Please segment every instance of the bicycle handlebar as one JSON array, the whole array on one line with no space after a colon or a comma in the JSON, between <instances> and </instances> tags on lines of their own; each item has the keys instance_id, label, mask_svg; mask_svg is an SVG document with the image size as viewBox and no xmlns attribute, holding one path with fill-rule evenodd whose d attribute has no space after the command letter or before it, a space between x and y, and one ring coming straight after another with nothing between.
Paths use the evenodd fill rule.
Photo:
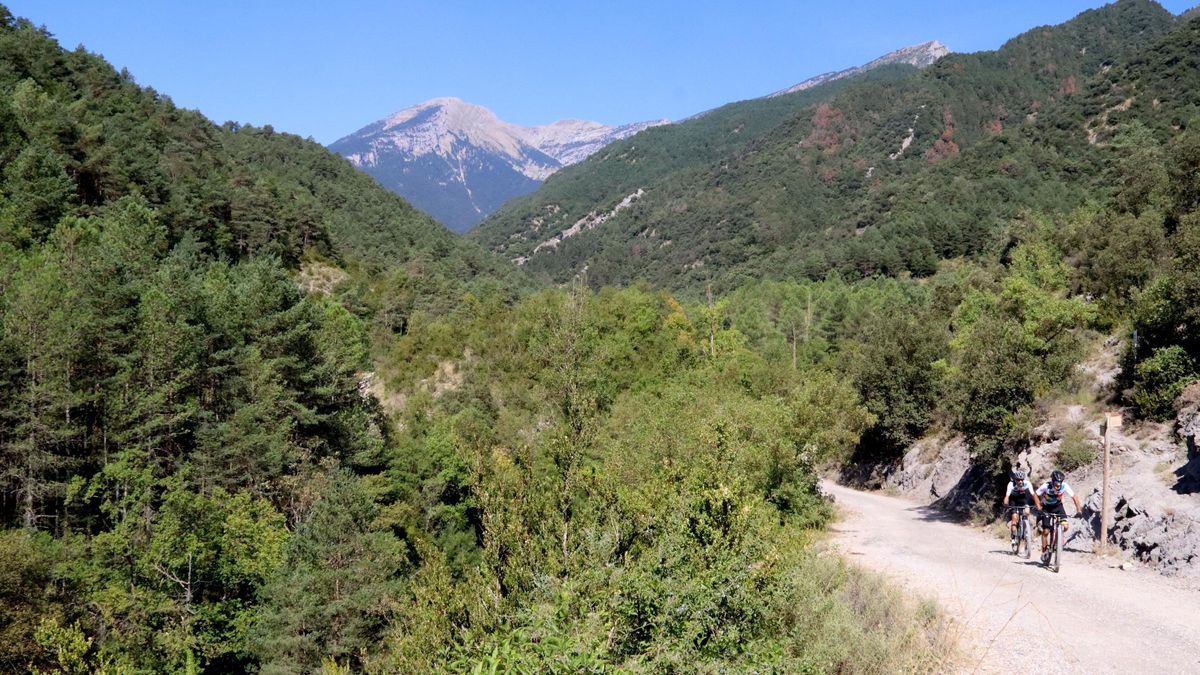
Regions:
<instances>
[{"instance_id":1,"label":"bicycle handlebar","mask_svg":"<svg viewBox=\"0 0 1200 675\"><path fill-rule=\"evenodd\" d=\"M1072 516L1064 515L1056 513L1050 513L1042 509L1033 509L1033 513L1040 515L1045 515L1065 520L1075 517L1082 518L1083 514L1079 511Z\"/></svg>"}]
</instances>

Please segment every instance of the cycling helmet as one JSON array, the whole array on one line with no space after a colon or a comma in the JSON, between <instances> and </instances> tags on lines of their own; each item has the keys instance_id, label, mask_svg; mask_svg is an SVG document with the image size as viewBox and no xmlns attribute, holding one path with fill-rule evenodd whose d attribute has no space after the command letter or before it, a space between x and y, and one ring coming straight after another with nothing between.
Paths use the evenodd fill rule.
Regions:
<instances>
[{"instance_id":1,"label":"cycling helmet","mask_svg":"<svg viewBox=\"0 0 1200 675\"><path fill-rule=\"evenodd\" d=\"M1055 470L1051 476L1051 482L1055 484L1061 484L1065 480L1065 476L1063 472L1059 470Z\"/></svg>"},{"instance_id":2,"label":"cycling helmet","mask_svg":"<svg viewBox=\"0 0 1200 675\"><path fill-rule=\"evenodd\" d=\"M1017 469L1012 470L1012 478L1014 482L1020 482L1026 480L1026 474L1023 470Z\"/></svg>"}]
</instances>

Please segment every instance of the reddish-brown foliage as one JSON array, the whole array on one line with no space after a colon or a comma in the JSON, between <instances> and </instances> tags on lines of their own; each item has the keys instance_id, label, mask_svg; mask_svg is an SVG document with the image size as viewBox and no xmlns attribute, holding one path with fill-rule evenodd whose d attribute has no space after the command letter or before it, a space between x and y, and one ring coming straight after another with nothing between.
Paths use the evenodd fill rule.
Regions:
<instances>
[{"instance_id":1,"label":"reddish-brown foliage","mask_svg":"<svg viewBox=\"0 0 1200 675\"><path fill-rule=\"evenodd\" d=\"M1074 75L1069 75L1063 82L1057 92L1061 96L1067 96L1072 95L1078 92L1078 85Z\"/></svg>"},{"instance_id":2,"label":"reddish-brown foliage","mask_svg":"<svg viewBox=\"0 0 1200 675\"><path fill-rule=\"evenodd\" d=\"M959 151L959 147L953 139L955 132L955 121L951 110L947 107L943 109L942 117L944 125L943 132L930 149L925 152L923 156L926 161L932 164L946 157L957 155Z\"/></svg>"},{"instance_id":3,"label":"reddish-brown foliage","mask_svg":"<svg viewBox=\"0 0 1200 675\"><path fill-rule=\"evenodd\" d=\"M940 138L936 140L931 148L925 152L923 156L926 161L931 164L945 158L959 154L959 146L952 140L948 140L944 138Z\"/></svg>"},{"instance_id":4,"label":"reddish-brown foliage","mask_svg":"<svg viewBox=\"0 0 1200 675\"><path fill-rule=\"evenodd\" d=\"M812 119L813 129L805 141L805 145L811 147L819 147L827 154L832 154L837 150L841 142L841 135L846 129L846 121L843 113L827 103L823 103L817 106Z\"/></svg>"}]
</instances>

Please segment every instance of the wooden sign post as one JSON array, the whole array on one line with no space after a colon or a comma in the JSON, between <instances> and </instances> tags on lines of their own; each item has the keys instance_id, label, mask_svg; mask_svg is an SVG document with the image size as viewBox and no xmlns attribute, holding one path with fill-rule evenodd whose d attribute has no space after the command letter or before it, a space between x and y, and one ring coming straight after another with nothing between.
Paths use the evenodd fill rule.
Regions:
<instances>
[{"instance_id":1,"label":"wooden sign post","mask_svg":"<svg viewBox=\"0 0 1200 675\"><path fill-rule=\"evenodd\" d=\"M1108 534L1110 526L1109 492L1111 463L1110 456L1110 440L1111 430L1122 428L1122 415L1118 412L1106 413L1104 436L1104 455L1101 518L1100 543L1101 552L1106 553L1108 549Z\"/></svg>"}]
</instances>

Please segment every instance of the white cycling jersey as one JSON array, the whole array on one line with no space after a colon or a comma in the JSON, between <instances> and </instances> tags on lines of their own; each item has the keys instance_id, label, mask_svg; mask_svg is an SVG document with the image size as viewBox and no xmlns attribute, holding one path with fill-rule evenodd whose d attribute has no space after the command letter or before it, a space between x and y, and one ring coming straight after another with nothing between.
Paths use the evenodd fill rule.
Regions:
<instances>
[{"instance_id":1,"label":"white cycling jersey","mask_svg":"<svg viewBox=\"0 0 1200 675\"><path fill-rule=\"evenodd\" d=\"M1052 490L1050 480L1040 486L1037 491L1037 496L1048 498L1042 501L1046 503L1055 504L1062 500L1062 496L1074 497L1074 493L1072 489L1065 480L1062 484L1060 490L1056 491Z\"/></svg>"},{"instance_id":2,"label":"white cycling jersey","mask_svg":"<svg viewBox=\"0 0 1200 675\"><path fill-rule=\"evenodd\" d=\"M1016 487L1012 481L1010 480L1007 487L1005 495L1006 498L1012 496L1014 492L1018 494L1025 493L1032 493L1032 485L1027 481L1023 481L1023 488L1020 489Z\"/></svg>"}]
</instances>

